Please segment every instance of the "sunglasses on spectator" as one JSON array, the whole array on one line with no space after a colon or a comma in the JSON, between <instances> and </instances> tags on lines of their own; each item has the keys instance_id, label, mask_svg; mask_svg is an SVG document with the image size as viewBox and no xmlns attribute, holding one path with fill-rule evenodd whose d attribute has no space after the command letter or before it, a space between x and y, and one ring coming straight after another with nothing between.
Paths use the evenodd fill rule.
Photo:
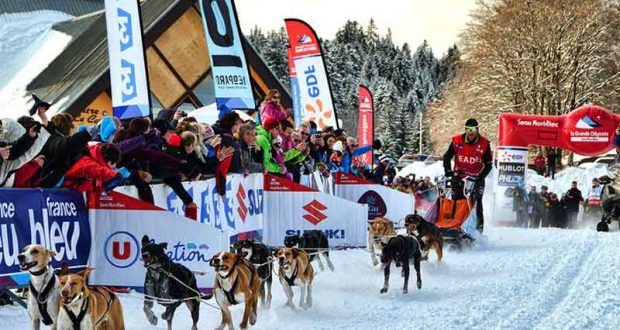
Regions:
<instances>
[{"instance_id":1,"label":"sunglasses on spectator","mask_svg":"<svg viewBox=\"0 0 620 330\"><path fill-rule=\"evenodd\" d=\"M309 136L310 134L306 132L301 132L301 135Z\"/></svg>"},{"instance_id":2,"label":"sunglasses on spectator","mask_svg":"<svg viewBox=\"0 0 620 330\"><path fill-rule=\"evenodd\" d=\"M474 126L465 126L465 132L472 133L477 131L478 129L478 127Z\"/></svg>"},{"instance_id":3,"label":"sunglasses on spectator","mask_svg":"<svg viewBox=\"0 0 620 330\"><path fill-rule=\"evenodd\" d=\"M275 95L271 98L275 99L279 99L282 98L278 95Z\"/></svg>"}]
</instances>

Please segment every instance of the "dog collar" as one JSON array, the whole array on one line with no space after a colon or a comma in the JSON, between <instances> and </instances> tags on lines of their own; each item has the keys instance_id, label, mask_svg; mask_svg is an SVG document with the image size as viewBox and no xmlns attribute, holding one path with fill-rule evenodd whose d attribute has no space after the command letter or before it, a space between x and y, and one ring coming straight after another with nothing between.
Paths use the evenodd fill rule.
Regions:
<instances>
[{"instance_id":1,"label":"dog collar","mask_svg":"<svg viewBox=\"0 0 620 330\"><path fill-rule=\"evenodd\" d=\"M46 273L47 273L48 269L48 268L50 266L46 267L38 271L33 272L29 272L31 276L40 276Z\"/></svg>"},{"instance_id":2,"label":"dog collar","mask_svg":"<svg viewBox=\"0 0 620 330\"><path fill-rule=\"evenodd\" d=\"M64 305L63 308L69 317L72 323L73 327L74 330L79 330L81 329L80 324L86 315L86 313L88 309L88 299L85 299L80 309L80 311L77 317L67 305ZM82 293L79 293L81 294L75 297L77 297L82 295Z\"/></svg>"}]
</instances>

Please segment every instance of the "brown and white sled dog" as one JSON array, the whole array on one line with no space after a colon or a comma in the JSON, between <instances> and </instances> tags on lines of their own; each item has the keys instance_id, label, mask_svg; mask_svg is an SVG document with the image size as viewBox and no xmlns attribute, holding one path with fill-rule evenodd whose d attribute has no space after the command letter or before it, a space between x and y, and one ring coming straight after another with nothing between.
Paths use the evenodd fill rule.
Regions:
<instances>
[{"instance_id":1,"label":"brown and white sled dog","mask_svg":"<svg viewBox=\"0 0 620 330\"><path fill-rule=\"evenodd\" d=\"M392 222L385 218L381 217L378 217L369 222L368 239L368 248L371 255L373 266L375 266L379 263L375 254L376 249L380 255L382 249L382 244L387 244L390 238L396 236L396 233Z\"/></svg>"},{"instance_id":2,"label":"brown and white sled dog","mask_svg":"<svg viewBox=\"0 0 620 330\"><path fill-rule=\"evenodd\" d=\"M59 279L60 283L60 288L61 302L57 322L57 329L62 330L73 330L77 329L86 330L121 330L125 329L122 308L120 301L112 292L102 287L88 287L86 284L88 276L93 269L87 268L80 272L69 274L66 264L62 268Z\"/></svg>"},{"instance_id":3,"label":"brown and white sled dog","mask_svg":"<svg viewBox=\"0 0 620 330\"><path fill-rule=\"evenodd\" d=\"M220 307L222 315L222 320L220 325L215 329L222 330L227 324L230 330L234 329L230 307L231 306L244 302L245 306L243 317L240 327L242 329L247 329L248 320L251 325L256 324L257 316L257 306L260 288L260 279L253 265L252 265L240 255L228 252L220 252L211 259L210 265L215 268L216 274L214 289L214 295L217 302Z\"/></svg>"},{"instance_id":4,"label":"brown and white sled dog","mask_svg":"<svg viewBox=\"0 0 620 330\"><path fill-rule=\"evenodd\" d=\"M304 309L312 308L312 286L314 278L314 270L310 263L308 254L303 250L296 248L279 248L274 253L274 258L277 260L279 267L278 273L280 282L287 297L286 305L295 310L294 304L292 300L293 296L292 286L299 286L301 290L299 306Z\"/></svg>"},{"instance_id":5,"label":"brown and white sled dog","mask_svg":"<svg viewBox=\"0 0 620 330\"><path fill-rule=\"evenodd\" d=\"M56 329L56 321L59 309L60 290L59 289L59 280L50 264L52 256L55 256L55 252L46 249L40 244L24 246L22 252L17 256L21 271L28 271L30 274L30 293L28 299L28 312L32 321L32 329L38 330L41 322L52 329Z\"/></svg>"}]
</instances>

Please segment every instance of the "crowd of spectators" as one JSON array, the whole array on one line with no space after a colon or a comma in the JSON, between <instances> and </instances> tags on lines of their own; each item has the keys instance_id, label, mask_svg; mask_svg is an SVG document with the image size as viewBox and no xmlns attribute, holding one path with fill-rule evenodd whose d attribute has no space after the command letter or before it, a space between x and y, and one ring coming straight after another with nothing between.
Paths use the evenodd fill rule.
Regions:
<instances>
[{"instance_id":1,"label":"crowd of spectators","mask_svg":"<svg viewBox=\"0 0 620 330\"><path fill-rule=\"evenodd\" d=\"M601 202L603 188L598 178L594 178L588 191L585 197L579 189L576 181L573 181L570 188L563 194L559 196L555 193L549 191L548 187L543 185L538 193L536 186L531 185L528 193L524 188L518 187L513 190L513 211L517 213L517 222L520 226L528 228L550 227L565 228L574 228L581 222L589 222L600 221L603 213ZM578 219L580 206L583 206L583 219Z\"/></svg>"},{"instance_id":2,"label":"crowd of spectators","mask_svg":"<svg viewBox=\"0 0 620 330\"><path fill-rule=\"evenodd\" d=\"M27 188L31 187L58 188L62 187L84 192L101 193L122 184L130 184L136 187L140 199L153 203L153 194L149 185L158 181L170 186L184 203L186 216L194 218L197 207L181 183L186 180L195 180L215 177L219 193L224 195L226 175L230 173L267 173L284 177L299 182L302 175L319 170L325 177L337 172L351 173L371 179L374 175L372 164L364 164L359 156L382 146L378 140L371 145L359 146L356 139L347 135L345 131L328 127L319 132L316 123L307 121L295 128L290 119L290 113L281 106L279 90L271 90L261 105L257 120L243 121L237 112L226 113L213 125L202 123L180 110L162 110L152 122L146 118L136 118L121 123L116 117L106 116L94 126L82 126L74 130L73 117L66 113L59 113L48 119L47 112L50 104L37 100L30 115L15 120L3 119L0 123L0 187Z\"/></svg>"}]
</instances>

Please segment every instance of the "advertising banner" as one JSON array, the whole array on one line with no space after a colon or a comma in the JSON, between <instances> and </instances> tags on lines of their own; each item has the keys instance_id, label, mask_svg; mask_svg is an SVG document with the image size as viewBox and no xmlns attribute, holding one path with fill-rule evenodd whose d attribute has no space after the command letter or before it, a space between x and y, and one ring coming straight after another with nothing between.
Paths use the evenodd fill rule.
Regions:
<instances>
[{"instance_id":1,"label":"advertising banner","mask_svg":"<svg viewBox=\"0 0 620 330\"><path fill-rule=\"evenodd\" d=\"M116 192L112 192L108 195L102 195L91 205L90 216L93 235L93 248L88 263L95 268L88 279L91 284L99 285L143 288L146 273L146 269L140 259L141 241L143 236L147 235L156 243L167 243L166 253L171 260L182 264L195 273L199 289L207 292L212 289L216 275L209 265L210 258L215 254L229 248L227 237L223 232L169 212L153 205Z\"/></svg>"},{"instance_id":2,"label":"advertising banner","mask_svg":"<svg viewBox=\"0 0 620 330\"><path fill-rule=\"evenodd\" d=\"M345 246L365 246L367 242L367 206L347 201L312 189L282 178L268 175L265 179L266 200L265 217L266 221L265 225L263 242L269 245L282 246L286 235L301 235L306 230L322 230L329 240L330 247Z\"/></svg>"},{"instance_id":3,"label":"advertising banner","mask_svg":"<svg viewBox=\"0 0 620 330\"><path fill-rule=\"evenodd\" d=\"M354 202L368 205L368 210L367 219L371 220L377 217L385 217L392 221L397 222L405 218L405 216L414 212L414 196L368 181L362 179L353 175L341 173L336 173L335 190L336 196Z\"/></svg>"},{"instance_id":4,"label":"advertising banner","mask_svg":"<svg viewBox=\"0 0 620 330\"><path fill-rule=\"evenodd\" d=\"M303 119L300 94L300 89L295 66L293 57L291 47L288 47L288 63L289 75L291 87L291 92L293 104L293 116L295 123L296 128L302 123Z\"/></svg>"},{"instance_id":5,"label":"advertising banner","mask_svg":"<svg viewBox=\"0 0 620 330\"><path fill-rule=\"evenodd\" d=\"M0 288L9 286L26 285L29 280L29 274L20 272L17 256L25 246L32 244L40 244L56 253L52 260L51 266L59 269L61 262L67 262L70 268L86 267L91 247L91 234L88 219L88 215L83 195L77 192L60 190L24 189L0 189Z\"/></svg>"},{"instance_id":6,"label":"advertising banner","mask_svg":"<svg viewBox=\"0 0 620 330\"><path fill-rule=\"evenodd\" d=\"M109 58L113 112L115 116L122 120L137 117L145 117L149 115L150 109L150 101L145 66L141 24L140 20L138 0L105 0L105 9Z\"/></svg>"},{"instance_id":7,"label":"advertising banner","mask_svg":"<svg viewBox=\"0 0 620 330\"><path fill-rule=\"evenodd\" d=\"M374 137L373 114L374 110L373 105L373 99L372 94L367 87L360 85L359 88L359 113L358 136L358 142L360 146L372 145ZM366 153L360 156L361 160L364 164L373 166L373 154L371 151L370 153Z\"/></svg>"},{"instance_id":8,"label":"advertising banner","mask_svg":"<svg viewBox=\"0 0 620 330\"><path fill-rule=\"evenodd\" d=\"M313 29L306 23L297 19L285 19L285 24L289 40L290 48L290 55L292 55L298 79L303 121L314 121L321 130L328 126L338 128L338 124L329 81L325 64L319 41L317 36Z\"/></svg>"},{"instance_id":9,"label":"advertising banner","mask_svg":"<svg viewBox=\"0 0 620 330\"><path fill-rule=\"evenodd\" d=\"M255 109L255 104L249 70L242 44L239 25L235 6L233 0L200 0L199 2L209 55L211 60L217 108L221 115L236 109Z\"/></svg>"},{"instance_id":10,"label":"advertising banner","mask_svg":"<svg viewBox=\"0 0 620 330\"><path fill-rule=\"evenodd\" d=\"M263 174L253 174L246 177L241 174L232 174L227 176L226 189L226 196L220 196L217 192L215 179L210 179L205 181L183 182L184 186L198 207L198 221L228 233L233 241L237 238L258 238L262 237L263 206L264 202L263 183ZM172 190L168 185L151 185L153 193L155 205L184 217L184 207L182 201ZM116 190L131 196L138 197L137 190L132 186L118 187Z\"/></svg>"}]
</instances>

